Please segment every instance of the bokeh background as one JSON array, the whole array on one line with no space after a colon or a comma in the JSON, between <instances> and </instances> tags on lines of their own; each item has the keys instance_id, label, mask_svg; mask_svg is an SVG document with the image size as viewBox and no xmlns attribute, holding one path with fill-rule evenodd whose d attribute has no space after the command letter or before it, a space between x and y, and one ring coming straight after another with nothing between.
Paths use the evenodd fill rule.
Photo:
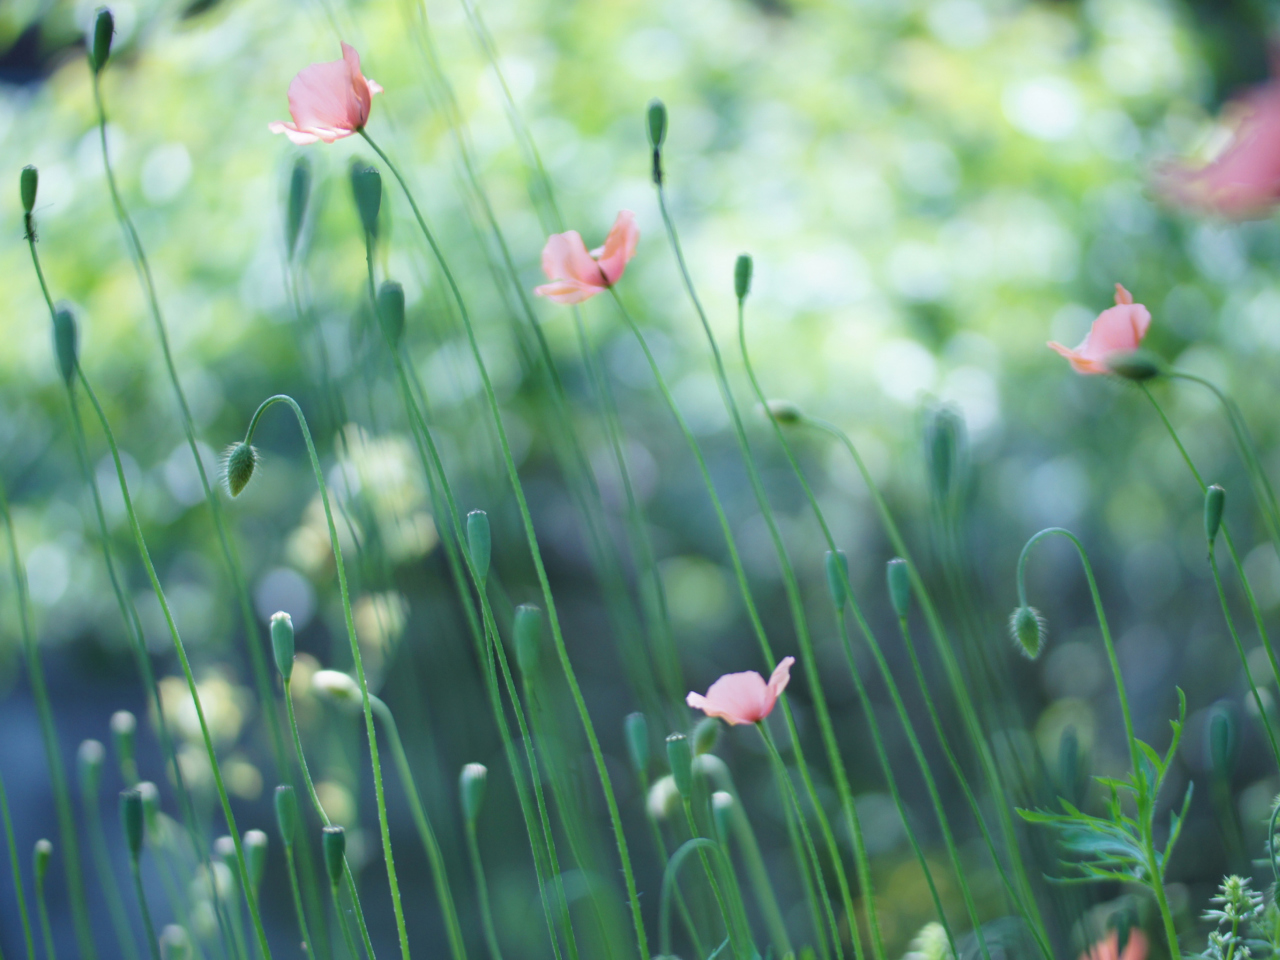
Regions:
<instances>
[{"instance_id":1,"label":"bokeh background","mask_svg":"<svg viewBox=\"0 0 1280 960\"><path fill-rule=\"evenodd\" d=\"M765 389L849 430L901 520L957 634L995 664L986 710L1005 750L1056 763L1063 729L1075 729L1094 773L1117 773L1125 762L1118 710L1076 557L1050 544L1032 561L1031 600L1049 617L1051 642L1036 663L1020 658L1005 634L1018 550L1039 527L1068 525L1088 544L1113 622L1141 736L1164 745L1181 684L1192 715L1169 796L1202 782L1170 873L1178 905L1192 919L1226 870L1254 871L1277 782L1208 574L1198 490L1144 396L1120 382L1075 376L1044 341L1078 342L1119 281L1153 312L1153 352L1220 384L1237 398L1275 476L1275 370L1280 349L1280 234L1272 220L1228 225L1167 210L1151 190L1152 172L1171 158L1207 156L1223 137L1213 119L1224 100L1267 77L1273 4L1137 0L703 0L699 2L491 0L475 4L568 224L598 245L619 209L635 210L642 240L618 292L643 323L683 411L706 448L778 651L796 652L776 560L743 473L702 335L665 242L651 183L642 114L654 95L671 108L666 164L673 213L741 402L753 408L737 348L731 266L740 251L756 257L747 336ZM366 306L364 248L345 175L351 158L373 159L359 139L305 149L315 180L295 310L285 269L284 186L299 149L268 133L294 72L352 42L386 92L375 99L370 130L403 166L464 287L497 383L565 619L568 639L639 849L644 799L626 761L621 720L656 698L626 667L628 638L606 610L581 515L555 459L542 380L514 289L493 270L497 255L464 172L464 153L491 201L526 290L538 283L549 208L509 122L502 90L459 0L271 3L264 0L116 3L118 36L105 82L111 155L152 264L207 463L241 434L260 399L287 391L305 408L349 524L358 631L376 685L398 716L428 805L465 889L454 784L462 763L482 760L494 771L483 834L503 942L516 957L547 954L526 841L443 559L425 481ZM5 0L0 10L0 195L0 472L11 500L68 767L82 738L106 739L113 710L146 713L76 461L44 307L22 235L17 170L38 164L40 251L53 292L81 309L82 361L113 419L152 551L196 665L243 825L269 828L275 774L244 652L245 638L150 324L106 190L82 37L93 2ZM291 421L273 412L258 433L263 473L237 501L225 500L261 619L287 608L299 629L298 711L328 807L370 854L378 840L359 722L307 694L309 670L349 667L331 556L303 447ZM582 324L618 399L631 469L655 545L689 690L732 670L762 668L696 468L614 306L602 297L583 306ZM461 329L401 195L387 192L378 267L408 289L409 342L464 509L485 508L494 520L494 568L513 602L536 600L536 585ZM811 609L813 631L874 856L886 940L900 954L931 908L877 766L825 604L824 543L762 417L748 425ZM889 548L851 460L817 434L793 436L895 669L907 669L883 585ZM1201 387L1155 384L1204 474L1228 488L1227 515L1270 623L1280 608L1280 562L1261 527L1219 406ZM21 851L54 829L48 779L20 654L14 590L0 584L0 755ZM535 304L603 496L606 529L624 544L623 498L569 310ZM90 442L119 553L161 677L179 676L159 612L135 556L102 438L91 425ZM791 903L800 903L763 755L737 731L716 748L734 767ZM442 944L428 874L398 789L389 791L412 935ZM946 518L931 499L925 435L943 406L965 423L959 506ZM546 668L545 733L583 773L580 803L602 814L557 670ZM864 667L930 853L943 865L940 837L870 659ZM1211 782L1203 719L1216 703L1234 718L1240 749L1224 791ZM197 789L207 774L181 682L164 685ZM390 906L376 857L363 880L377 946L394 949ZM1064 894L1063 953L1080 948L1069 919L1124 892L1103 887ZM265 901L270 930L287 939L292 914L275 854ZM0 877L0 948L21 949L9 876ZM599 816L599 873L579 880L621 889ZM143 774L164 781L150 727L139 733ZM655 901L661 864L642 849L639 881ZM692 720L668 703L650 716L656 733ZM955 596L936 573L949 555L965 569ZM803 682L791 687L803 734L814 735ZM113 844L119 843L111 773L102 803ZM56 918L66 916L56 866L50 888ZM991 879L982 901L996 917L1000 895ZM1234 577L1227 579L1243 627L1249 623Z\"/></svg>"}]
</instances>

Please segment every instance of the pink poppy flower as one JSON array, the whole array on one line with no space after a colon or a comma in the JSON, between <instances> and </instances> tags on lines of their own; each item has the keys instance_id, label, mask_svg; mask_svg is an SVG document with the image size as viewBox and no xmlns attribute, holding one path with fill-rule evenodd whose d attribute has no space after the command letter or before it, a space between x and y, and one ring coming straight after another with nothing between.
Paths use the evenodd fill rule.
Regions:
<instances>
[{"instance_id":1,"label":"pink poppy flower","mask_svg":"<svg viewBox=\"0 0 1280 960\"><path fill-rule=\"evenodd\" d=\"M1148 940L1142 930L1135 927L1130 930L1129 939L1122 954L1118 947L1118 932L1113 930L1104 938L1096 943L1087 951L1081 955L1080 960L1145 960L1148 950Z\"/></svg>"},{"instance_id":2,"label":"pink poppy flower","mask_svg":"<svg viewBox=\"0 0 1280 960\"><path fill-rule=\"evenodd\" d=\"M359 54L345 42L341 46L344 57L340 60L309 65L299 72L289 86L288 97L292 123L275 121L268 125L272 133L284 133L294 144L305 145L320 141L331 143L359 132L367 123L373 95L383 91L380 85L362 75Z\"/></svg>"},{"instance_id":3,"label":"pink poppy flower","mask_svg":"<svg viewBox=\"0 0 1280 960\"><path fill-rule=\"evenodd\" d=\"M1116 283L1115 306L1103 311L1093 323L1089 332L1080 346L1072 350L1056 342L1049 342L1048 346L1069 360L1076 372L1083 374L1104 374L1110 372L1107 360L1115 354L1130 353L1138 349L1151 321L1150 313L1145 306L1133 302L1132 294L1120 284Z\"/></svg>"},{"instance_id":4,"label":"pink poppy flower","mask_svg":"<svg viewBox=\"0 0 1280 960\"><path fill-rule=\"evenodd\" d=\"M573 230L550 236L542 253L542 269L551 282L535 288L534 293L562 304L574 304L582 302L612 286L621 278L630 259L634 256L639 234L633 211L621 210L603 246L588 252L579 233Z\"/></svg>"},{"instance_id":5,"label":"pink poppy flower","mask_svg":"<svg viewBox=\"0 0 1280 960\"><path fill-rule=\"evenodd\" d=\"M692 692L687 695L687 703L690 707L704 711L708 716L721 718L732 725L754 723L762 720L771 713L778 697L789 683L791 666L795 661L794 657L788 656L778 663L767 683L759 673L750 671L724 675L712 684L705 696Z\"/></svg>"},{"instance_id":6,"label":"pink poppy flower","mask_svg":"<svg viewBox=\"0 0 1280 960\"><path fill-rule=\"evenodd\" d=\"M1158 185L1168 199L1180 205L1238 220L1264 217L1280 200L1280 79L1273 79L1230 104L1223 113L1234 129L1230 142L1214 160L1197 170L1184 165L1173 165L1158 173Z\"/></svg>"}]
</instances>

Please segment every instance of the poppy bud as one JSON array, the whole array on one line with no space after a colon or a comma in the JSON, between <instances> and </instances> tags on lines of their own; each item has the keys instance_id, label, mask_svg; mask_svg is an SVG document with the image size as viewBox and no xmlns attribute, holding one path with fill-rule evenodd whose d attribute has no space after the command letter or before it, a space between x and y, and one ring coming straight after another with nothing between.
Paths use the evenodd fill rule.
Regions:
<instances>
[{"instance_id":1,"label":"poppy bud","mask_svg":"<svg viewBox=\"0 0 1280 960\"><path fill-rule=\"evenodd\" d=\"M351 712L359 711L363 706L363 697L361 688L355 679L345 672L325 669L317 671L311 676L311 689L316 695L333 703Z\"/></svg>"},{"instance_id":2,"label":"poppy bud","mask_svg":"<svg viewBox=\"0 0 1280 960\"><path fill-rule=\"evenodd\" d=\"M946 502L954 491L965 444L964 422L952 407L942 406L931 411L926 427L926 458L928 462L930 479L935 499Z\"/></svg>"},{"instance_id":3,"label":"poppy bud","mask_svg":"<svg viewBox=\"0 0 1280 960\"><path fill-rule=\"evenodd\" d=\"M1221 523L1225 502L1225 489L1219 485L1215 484L1208 487L1205 494L1204 513L1205 532L1208 542L1212 545L1216 539Z\"/></svg>"},{"instance_id":4,"label":"poppy bud","mask_svg":"<svg viewBox=\"0 0 1280 960\"><path fill-rule=\"evenodd\" d=\"M159 791L155 784L149 781L141 781L134 785L141 799L144 813L144 819L146 830L154 834L159 828L158 816L160 811L159 802Z\"/></svg>"},{"instance_id":5,"label":"poppy bud","mask_svg":"<svg viewBox=\"0 0 1280 960\"><path fill-rule=\"evenodd\" d=\"M379 213L382 195L382 183L380 174L377 168L353 161L350 171L350 179L354 198L364 231L371 238L376 238Z\"/></svg>"},{"instance_id":6,"label":"poppy bud","mask_svg":"<svg viewBox=\"0 0 1280 960\"><path fill-rule=\"evenodd\" d=\"M268 849L268 837L263 831L256 829L250 829L243 836L243 846L247 868L252 886L255 890L260 884L265 871Z\"/></svg>"},{"instance_id":7,"label":"poppy bud","mask_svg":"<svg viewBox=\"0 0 1280 960\"><path fill-rule=\"evenodd\" d=\"M77 755L80 780L85 791L96 796L99 788L101 770L105 756L105 749L100 741L93 739L87 739L80 744Z\"/></svg>"},{"instance_id":8,"label":"poppy bud","mask_svg":"<svg viewBox=\"0 0 1280 960\"><path fill-rule=\"evenodd\" d=\"M405 295L402 285L395 281L384 281L379 288L377 299L377 311L379 320L388 343L393 347L399 344L403 334L405 323Z\"/></svg>"},{"instance_id":9,"label":"poppy bud","mask_svg":"<svg viewBox=\"0 0 1280 960\"><path fill-rule=\"evenodd\" d=\"M517 607L514 616L513 630L517 660L522 673L529 675L536 670L539 659L541 641L542 619L540 608L532 604L524 604Z\"/></svg>"},{"instance_id":10,"label":"poppy bud","mask_svg":"<svg viewBox=\"0 0 1280 960\"><path fill-rule=\"evenodd\" d=\"M1238 736L1236 719L1233 713L1224 704L1218 704L1212 710L1207 729L1207 743L1210 766L1215 776L1219 781L1228 782L1234 770L1237 758Z\"/></svg>"},{"instance_id":11,"label":"poppy bud","mask_svg":"<svg viewBox=\"0 0 1280 960\"><path fill-rule=\"evenodd\" d=\"M33 865L36 884L43 884L53 851L53 845L49 840L42 838L35 843L33 851Z\"/></svg>"},{"instance_id":12,"label":"poppy bud","mask_svg":"<svg viewBox=\"0 0 1280 960\"><path fill-rule=\"evenodd\" d=\"M32 213L37 198L38 182L38 169L33 165L27 165L22 168L20 175L20 194L24 213L28 215Z\"/></svg>"},{"instance_id":13,"label":"poppy bud","mask_svg":"<svg viewBox=\"0 0 1280 960\"><path fill-rule=\"evenodd\" d=\"M130 857L136 862L142 851L145 829L142 798L136 787L121 792L120 797L121 817Z\"/></svg>"},{"instance_id":14,"label":"poppy bud","mask_svg":"<svg viewBox=\"0 0 1280 960\"><path fill-rule=\"evenodd\" d=\"M60 373L64 382L69 386L75 377L78 361L78 326L74 312L67 305L61 305L55 310L53 320L55 353Z\"/></svg>"},{"instance_id":15,"label":"poppy bud","mask_svg":"<svg viewBox=\"0 0 1280 960\"><path fill-rule=\"evenodd\" d=\"M95 75L100 74L105 67L110 54L114 29L114 18L110 9L104 6L97 8L94 28L91 57L91 65Z\"/></svg>"},{"instance_id":16,"label":"poppy bud","mask_svg":"<svg viewBox=\"0 0 1280 960\"><path fill-rule=\"evenodd\" d=\"M693 754L688 739L684 734L676 733L666 737L668 759L676 786L681 796L687 798L692 796L693 781L692 776L692 768Z\"/></svg>"},{"instance_id":17,"label":"poppy bud","mask_svg":"<svg viewBox=\"0 0 1280 960\"><path fill-rule=\"evenodd\" d=\"M903 558L894 558L888 562L886 571L888 588L892 605L899 618L907 618L909 611L912 591L907 563Z\"/></svg>"},{"instance_id":18,"label":"poppy bud","mask_svg":"<svg viewBox=\"0 0 1280 960\"><path fill-rule=\"evenodd\" d=\"M1036 659L1042 650L1047 636L1047 623L1035 608L1026 605L1016 608L1010 618L1010 630L1013 638L1023 653L1031 659Z\"/></svg>"},{"instance_id":19,"label":"poppy bud","mask_svg":"<svg viewBox=\"0 0 1280 960\"><path fill-rule=\"evenodd\" d=\"M328 874L332 884L336 887L343 874L346 842L344 828L335 824L322 828L322 844L323 854Z\"/></svg>"},{"instance_id":20,"label":"poppy bud","mask_svg":"<svg viewBox=\"0 0 1280 960\"><path fill-rule=\"evenodd\" d=\"M478 578L482 583L487 579L491 558L491 534L487 513L482 510L474 510L467 514L467 537L470 556Z\"/></svg>"},{"instance_id":21,"label":"poppy bud","mask_svg":"<svg viewBox=\"0 0 1280 960\"><path fill-rule=\"evenodd\" d=\"M727 843L730 836L732 817L734 806L734 797L726 791L716 791L712 794L711 801L712 812L717 834L722 843Z\"/></svg>"},{"instance_id":22,"label":"poppy bud","mask_svg":"<svg viewBox=\"0 0 1280 960\"><path fill-rule=\"evenodd\" d=\"M1145 381L1159 376L1162 371L1162 366L1156 358L1144 351L1132 351L1113 355L1107 359L1106 364L1110 372L1125 379L1137 382Z\"/></svg>"},{"instance_id":23,"label":"poppy bud","mask_svg":"<svg viewBox=\"0 0 1280 960\"><path fill-rule=\"evenodd\" d=\"M792 401L781 399L773 399L766 402L764 409L765 414L779 424L788 425L800 422L804 415L800 407Z\"/></svg>"},{"instance_id":24,"label":"poppy bud","mask_svg":"<svg viewBox=\"0 0 1280 960\"><path fill-rule=\"evenodd\" d=\"M185 928L176 924L170 924L164 928L160 936L159 941L163 960L187 960L190 956L190 940Z\"/></svg>"},{"instance_id":25,"label":"poppy bud","mask_svg":"<svg viewBox=\"0 0 1280 960\"><path fill-rule=\"evenodd\" d=\"M665 820L678 809L680 801L680 794L671 775L665 775L656 780L651 787L646 797L646 813L654 820Z\"/></svg>"},{"instance_id":26,"label":"poppy bud","mask_svg":"<svg viewBox=\"0 0 1280 960\"><path fill-rule=\"evenodd\" d=\"M720 733L721 725L717 719L712 717L705 717L695 726L692 736L693 751L695 756L699 756L709 753L714 749Z\"/></svg>"},{"instance_id":27,"label":"poppy bud","mask_svg":"<svg viewBox=\"0 0 1280 960\"><path fill-rule=\"evenodd\" d=\"M121 766L128 767L132 766L135 758L136 718L130 711L121 710L114 713L110 718L109 725L118 762Z\"/></svg>"},{"instance_id":28,"label":"poppy bud","mask_svg":"<svg viewBox=\"0 0 1280 960\"><path fill-rule=\"evenodd\" d=\"M661 151L665 139L667 124L667 110L661 100L655 98L650 101L647 110L647 128L649 139L652 149L652 175L654 183L660 186L663 178L661 162Z\"/></svg>"},{"instance_id":29,"label":"poppy bud","mask_svg":"<svg viewBox=\"0 0 1280 960\"><path fill-rule=\"evenodd\" d=\"M471 824L475 822L483 800L487 778L487 768L479 763L467 763L462 769L459 782L460 800L466 821Z\"/></svg>"},{"instance_id":30,"label":"poppy bud","mask_svg":"<svg viewBox=\"0 0 1280 960\"><path fill-rule=\"evenodd\" d=\"M647 772L650 762L650 745L647 718L643 713L635 712L630 714L625 718L624 727L629 756L634 770L639 774L643 775Z\"/></svg>"},{"instance_id":31,"label":"poppy bud","mask_svg":"<svg viewBox=\"0 0 1280 960\"><path fill-rule=\"evenodd\" d=\"M290 180L286 214L286 234L287 252L290 259L295 256L309 200L311 185L311 171L309 161L303 156L299 156L296 160L290 176Z\"/></svg>"},{"instance_id":32,"label":"poppy bud","mask_svg":"<svg viewBox=\"0 0 1280 960\"><path fill-rule=\"evenodd\" d=\"M226 487L232 497L237 497L251 480L259 460L259 456L255 448L243 441L227 447L223 457L223 474Z\"/></svg>"},{"instance_id":33,"label":"poppy bud","mask_svg":"<svg viewBox=\"0 0 1280 960\"><path fill-rule=\"evenodd\" d=\"M282 611L274 614L270 621L270 633L274 660L282 679L287 682L291 679L295 656L295 634L290 615Z\"/></svg>"},{"instance_id":34,"label":"poppy bud","mask_svg":"<svg viewBox=\"0 0 1280 960\"><path fill-rule=\"evenodd\" d=\"M277 786L274 795L274 802L277 824L283 843L288 847L292 845L296 833L298 814L295 791L292 786L285 784Z\"/></svg>"},{"instance_id":35,"label":"poppy bud","mask_svg":"<svg viewBox=\"0 0 1280 960\"><path fill-rule=\"evenodd\" d=\"M746 298L750 291L753 272L753 260L749 254L740 254L735 263L734 276L735 292L737 299L741 302Z\"/></svg>"},{"instance_id":36,"label":"poppy bud","mask_svg":"<svg viewBox=\"0 0 1280 960\"><path fill-rule=\"evenodd\" d=\"M827 551L825 558L825 566L829 593L833 603L837 609L842 611L847 600L848 558L843 551Z\"/></svg>"}]
</instances>

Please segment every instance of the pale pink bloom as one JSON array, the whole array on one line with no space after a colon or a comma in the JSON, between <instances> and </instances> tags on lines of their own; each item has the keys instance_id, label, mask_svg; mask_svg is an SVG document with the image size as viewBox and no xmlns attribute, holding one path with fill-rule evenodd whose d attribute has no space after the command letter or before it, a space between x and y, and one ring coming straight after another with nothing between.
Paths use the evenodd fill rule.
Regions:
<instances>
[{"instance_id":1,"label":"pale pink bloom","mask_svg":"<svg viewBox=\"0 0 1280 960\"><path fill-rule=\"evenodd\" d=\"M289 86L288 97L292 123L275 121L268 125L272 133L284 133L294 144L305 145L320 141L331 143L359 132L367 123L373 95L383 91L380 85L362 75L359 56L355 49L344 42L341 46L344 57L340 60L309 65L299 72Z\"/></svg>"},{"instance_id":2,"label":"pale pink bloom","mask_svg":"<svg viewBox=\"0 0 1280 960\"><path fill-rule=\"evenodd\" d=\"M1135 927L1130 930L1128 941L1122 954L1118 947L1118 932L1113 930L1104 938L1095 943L1090 949L1081 955L1080 960L1145 960L1148 950L1148 941L1142 930Z\"/></svg>"},{"instance_id":3,"label":"pale pink bloom","mask_svg":"<svg viewBox=\"0 0 1280 960\"><path fill-rule=\"evenodd\" d=\"M1083 342L1074 351L1056 342L1049 342L1048 346L1069 360L1076 372L1083 374L1104 374L1109 372L1108 361L1113 355L1130 353L1138 349L1151 321L1150 313L1145 306L1133 302L1132 294L1120 284L1116 283L1115 306L1103 311L1093 323Z\"/></svg>"},{"instance_id":4,"label":"pale pink bloom","mask_svg":"<svg viewBox=\"0 0 1280 960\"><path fill-rule=\"evenodd\" d=\"M778 697L788 684L794 657L788 656L778 663L767 683L759 673L750 671L724 675L712 684L705 696L692 692L688 694L686 702L690 707L704 711L708 716L721 718L732 725L758 722L768 716L773 709Z\"/></svg>"},{"instance_id":5,"label":"pale pink bloom","mask_svg":"<svg viewBox=\"0 0 1280 960\"><path fill-rule=\"evenodd\" d=\"M1273 79L1230 104L1223 115L1234 129L1230 142L1214 160L1197 170L1182 164L1169 167L1158 173L1159 186L1166 197L1179 204L1232 219L1250 219L1265 216L1280 200L1280 79Z\"/></svg>"},{"instance_id":6,"label":"pale pink bloom","mask_svg":"<svg viewBox=\"0 0 1280 960\"><path fill-rule=\"evenodd\" d=\"M542 253L542 269L551 282L534 288L536 294L564 304L580 303L612 286L621 278L630 259L634 256L639 234L633 211L621 210L603 246L588 252L580 234L573 230L550 236Z\"/></svg>"}]
</instances>

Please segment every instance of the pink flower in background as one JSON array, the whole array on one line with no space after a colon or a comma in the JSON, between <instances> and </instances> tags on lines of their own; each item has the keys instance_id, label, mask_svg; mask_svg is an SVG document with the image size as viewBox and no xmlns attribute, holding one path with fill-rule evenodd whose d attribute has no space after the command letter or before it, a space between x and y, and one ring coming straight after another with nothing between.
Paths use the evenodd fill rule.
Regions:
<instances>
[{"instance_id":1,"label":"pink flower in background","mask_svg":"<svg viewBox=\"0 0 1280 960\"><path fill-rule=\"evenodd\" d=\"M1129 939L1122 954L1118 947L1118 933L1113 930L1104 938L1096 943L1087 951L1081 955L1080 960L1145 960L1148 950L1148 941L1143 931L1135 927L1130 930Z\"/></svg>"},{"instance_id":2,"label":"pink flower in background","mask_svg":"<svg viewBox=\"0 0 1280 960\"><path fill-rule=\"evenodd\" d=\"M721 718L732 725L758 722L768 716L773 709L777 698L789 683L789 672L796 658L788 656L778 663L767 684L759 672L749 671L725 675L712 684L705 696L692 692L687 695L687 703L690 707L704 711L708 716Z\"/></svg>"},{"instance_id":3,"label":"pink flower in background","mask_svg":"<svg viewBox=\"0 0 1280 960\"><path fill-rule=\"evenodd\" d=\"M1115 306L1103 311L1093 323L1089 332L1080 346L1072 350L1056 342L1048 342L1049 347L1068 359L1076 372L1089 375L1109 373L1107 359L1116 354L1130 353L1138 349L1151 321L1150 313L1145 306L1133 302L1132 294L1120 284L1116 283Z\"/></svg>"},{"instance_id":4,"label":"pink flower in background","mask_svg":"<svg viewBox=\"0 0 1280 960\"><path fill-rule=\"evenodd\" d=\"M1280 79L1273 79L1229 105L1223 115L1234 130L1227 147L1212 161L1197 170L1182 164L1172 166L1158 173L1158 186L1168 199L1180 205L1238 220L1264 217L1280 200Z\"/></svg>"},{"instance_id":5,"label":"pink flower in background","mask_svg":"<svg viewBox=\"0 0 1280 960\"><path fill-rule=\"evenodd\" d=\"M321 141L328 143L353 135L363 128L368 119L373 95L382 92L382 86L362 76L358 52L348 44L342 42L343 59L335 61L313 64L300 71L290 84L288 91L289 109L294 122L273 122L268 125L272 133L284 133L294 144L304 145Z\"/></svg>"},{"instance_id":6,"label":"pink flower in background","mask_svg":"<svg viewBox=\"0 0 1280 960\"><path fill-rule=\"evenodd\" d=\"M579 233L573 230L550 236L542 253L542 269L551 282L537 287L534 292L559 303L574 304L582 302L612 286L621 278L629 261L634 255L639 235L634 213L628 210L621 210L602 247L588 252Z\"/></svg>"}]
</instances>

